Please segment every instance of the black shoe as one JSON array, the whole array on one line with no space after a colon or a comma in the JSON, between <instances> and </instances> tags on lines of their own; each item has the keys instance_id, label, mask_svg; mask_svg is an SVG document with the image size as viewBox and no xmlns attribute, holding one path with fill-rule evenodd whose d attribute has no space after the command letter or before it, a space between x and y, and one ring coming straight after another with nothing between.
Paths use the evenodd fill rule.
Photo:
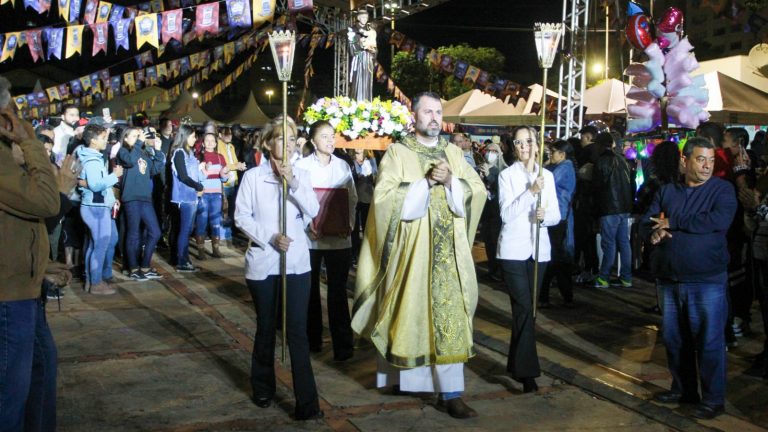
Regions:
<instances>
[{"instance_id":1,"label":"black shoe","mask_svg":"<svg viewBox=\"0 0 768 432\"><path fill-rule=\"evenodd\" d=\"M343 362L352 358L354 354L354 351L350 350L351 351L348 351L338 355L334 355L334 361L339 362Z\"/></svg>"},{"instance_id":2,"label":"black shoe","mask_svg":"<svg viewBox=\"0 0 768 432\"><path fill-rule=\"evenodd\" d=\"M523 388L523 393L530 393L538 391L539 388L535 380L535 378L525 378L522 380Z\"/></svg>"},{"instance_id":3,"label":"black shoe","mask_svg":"<svg viewBox=\"0 0 768 432\"><path fill-rule=\"evenodd\" d=\"M661 392L654 395L653 398L656 402L667 404L675 404L698 403L700 399L696 396L684 396L680 393L673 391L664 391L666 392Z\"/></svg>"},{"instance_id":4,"label":"black shoe","mask_svg":"<svg viewBox=\"0 0 768 432\"><path fill-rule=\"evenodd\" d=\"M712 419L724 413L724 406L722 405L717 406L713 407L703 404L698 404L691 413L693 417L706 420Z\"/></svg>"},{"instance_id":5,"label":"black shoe","mask_svg":"<svg viewBox=\"0 0 768 432\"><path fill-rule=\"evenodd\" d=\"M188 272L186 273L194 272L198 271L197 267L196 267L192 264L188 262L188 263L181 265L177 266L176 268L177 272Z\"/></svg>"},{"instance_id":6,"label":"black shoe","mask_svg":"<svg viewBox=\"0 0 768 432\"><path fill-rule=\"evenodd\" d=\"M162 277L155 268L151 268L147 270L142 270L142 272L146 278L151 279L162 279Z\"/></svg>"},{"instance_id":7,"label":"black shoe","mask_svg":"<svg viewBox=\"0 0 768 432\"><path fill-rule=\"evenodd\" d=\"M53 288L48 290L46 295L48 300L58 300L64 297L64 293L62 288Z\"/></svg>"},{"instance_id":8,"label":"black shoe","mask_svg":"<svg viewBox=\"0 0 768 432\"><path fill-rule=\"evenodd\" d=\"M453 398L455 399L443 400L438 400L437 407L438 410L448 413L451 417L459 419L465 419L479 416L477 412L466 404L461 398Z\"/></svg>"},{"instance_id":9,"label":"black shoe","mask_svg":"<svg viewBox=\"0 0 768 432\"><path fill-rule=\"evenodd\" d=\"M268 397L264 398L253 398L252 400L255 405L261 408L266 408L270 407L272 402L272 398Z\"/></svg>"},{"instance_id":10,"label":"black shoe","mask_svg":"<svg viewBox=\"0 0 768 432\"><path fill-rule=\"evenodd\" d=\"M295 419L301 421L312 420L316 420L323 419L324 417L324 413L322 410L319 410L308 413L295 413Z\"/></svg>"},{"instance_id":11,"label":"black shoe","mask_svg":"<svg viewBox=\"0 0 768 432\"><path fill-rule=\"evenodd\" d=\"M142 282L148 281L150 279L144 275L140 270L134 270L129 273L128 277L132 280Z\"/></svg>"}]
</instances>

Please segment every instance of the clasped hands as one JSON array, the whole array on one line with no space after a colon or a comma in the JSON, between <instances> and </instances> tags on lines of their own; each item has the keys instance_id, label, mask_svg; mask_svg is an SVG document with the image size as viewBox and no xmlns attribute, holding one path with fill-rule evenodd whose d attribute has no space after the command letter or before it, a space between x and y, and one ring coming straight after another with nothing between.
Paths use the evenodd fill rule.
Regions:
<instances>
[{"instance_id":1,"label":"clasped hands","mask_svg":"<svg viewBox=\"0 0 768 432\"><path fill-rule=\"evenodd\" d=\"M654 230L650 236L651 244L655 245L659 243L668 238L672 238L672 235L669 231L669 220L665 218L656 217L652 217L649 219L656 224L651 228Z\"/></svg>"},{"instance_id":2,"label":"clasped hands","mask_svg":"<svg viewBox=\"0 0 768 432\"><path fill-rule=\"evenodd\" d=\"M452 178L452 173L449 165L447 161L442 158L437 164L433 164L432 168L428 171L426 177L430 187L434 186L437 184L442 184L449 189L451 184Z\"/></svg>"}]
</instances>

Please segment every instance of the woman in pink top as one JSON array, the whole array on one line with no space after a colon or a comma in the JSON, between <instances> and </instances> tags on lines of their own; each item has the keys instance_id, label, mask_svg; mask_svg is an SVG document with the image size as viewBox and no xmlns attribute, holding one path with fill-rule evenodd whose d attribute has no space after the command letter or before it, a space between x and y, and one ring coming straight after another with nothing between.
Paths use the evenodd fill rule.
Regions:
<instances>
[{"instance_id":1,"label":"woman in pink top","mask_svg":"<svg viewBox=\"0 0 768 432\"><path fill-rule=\"evenodd\" d=\"M212 241L212 256L218 258L222 257L219 247L220 238L219 234L221 226L223 198L223 184L222 180L226 181L229 177L229 170L224 156L217 152L217 137L212 133L206 133L203 138L204 149L200 156L201 163L200 168L203 174L203 182L204 189L198 205L196 217L196 240L198 251L198 259L202 260L206 259L204 247L205 236L209 225Z\"/></svg>"}]
</instances>

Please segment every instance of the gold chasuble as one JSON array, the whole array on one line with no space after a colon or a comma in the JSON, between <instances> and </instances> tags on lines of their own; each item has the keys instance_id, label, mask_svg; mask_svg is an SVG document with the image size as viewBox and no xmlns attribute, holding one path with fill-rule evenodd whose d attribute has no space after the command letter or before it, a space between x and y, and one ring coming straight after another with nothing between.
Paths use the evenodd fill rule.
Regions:
<instances>
[{"instance_id":1,"label":"gold chasuble","mask_svg":"<svg viewBox=\"0 0 768 432\"><path fill-rule=\"evenodd\" d=\"M371 340L381 355L394 366L405 368L466 362L473 354L472 320L477 303L477 282L471 250L480 216L487 197L486 189L478 175L465 160L462 150L441 139L435 147L428 147L418 143L414 135L409 135L400 142L390 145L381 162L358 264L352 326L357 333ZM449 209L445 187L438 185L430 188L428 215L412 221L401 221L404 200L411 185L425 178L430 168L442 159L449 163L453 178L459 180L463 189L465 218L457 216Z\"/></svg>"}]
</instances>

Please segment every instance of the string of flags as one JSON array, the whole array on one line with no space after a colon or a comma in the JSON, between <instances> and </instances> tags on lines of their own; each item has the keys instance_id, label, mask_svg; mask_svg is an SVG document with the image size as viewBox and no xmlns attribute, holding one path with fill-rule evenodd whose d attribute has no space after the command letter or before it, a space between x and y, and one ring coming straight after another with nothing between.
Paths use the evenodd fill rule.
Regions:
<instances>
[{"instance_id":1,"label":"string of flags","mask_svg":"<svg viewBox=\"0 0 768 432\"><path fill-rule=\"evenodd\" d=\"M228 66L237 55L253 47L264 49L268 43L265 32L261 32L257 35L249 33L236 40L177 59L154 65L151 50L136 56L137 70L112 76L108 68L103 69L59 85L50 87L29 94L15 96L14 101L18 110L24 118L38 118L60 113L62 106L67 103L72 103L82 107L88 107L112 99L117 95L134 93L143 87L156 85L192 74L183 81L186 88L208 79L213 72L221 70ZM202 104L213 98L204 95L198 99ZM243 72L238 68L237 78ZM173 88L167 94L174 96Z\"/></svg>"},{"instance_id":2,"label":"string of flags","mask_svg":"<svg viewBox=\"0 0 768 432\"><path fill-rule=\"evenodd\" d=\"M394 98L411 110L411 99L407 97L386 72L383 67L377 61L374 68L374 76L378 82L385 85L388 92L393 95Z\"/></svg>"},{"instance_id":3,"label":"string of flags","mask_svg":"<svg viewBox=\"0 0 768 432\"><path fill-rule=\"evenodd\" d=\"M121 49L130 50L130 34L134 33L137 50L147 44L159 49L173 40L186 44L195 38L202 38L205 34L218 35L221 31L254 28L273 21L276 13L276 0L219 0L208 3L196 4L194 0L167 0L168 9L162 0L152 0L139 4L135 7L122 6L101 0L57 0L58 15L65 22L42 27L0 34L0 63L13 60L19 47L27 45L33 61L69 58L76 54L84 55L82 47L84 32L93 33L92 57L108 50L111 28L112 44L116 53ZM51 0L0 0L0 7L8 3L15 8L15 1L23 2L23 9L32 8L40 14L50 12ZM288 12L293 14L312 12L313 0L293 0L288 2ZM184 10L194 10L193 18L184 19ZM220 16L220 9L223 3L224 15Z\"/></svg>"},{"instance_id":4,"label":"string of flags","mask_svg":"<svg viewBox=\"0 0 768 432\"><path fill-rule=\"evenodd\" d=\"M431 67L447 76L453 76L467 86L478 89L487 94L506 100L508 104L516 105L520 99L527 100L530 96L531 91L529 87L513 81L494 76L489 72L472 65L468 61L453 58L449 55L440 53L437 49L431 48L408 37L403 33L398 31L392 31L389 42L400 51L413 54L419 62L428 60ZM554 116L557 103L556 98L549 98L547 105L547 111ZM532 113L538 113L540 109L540 104L534 103Z\"/></svg>"}]
</instances>

